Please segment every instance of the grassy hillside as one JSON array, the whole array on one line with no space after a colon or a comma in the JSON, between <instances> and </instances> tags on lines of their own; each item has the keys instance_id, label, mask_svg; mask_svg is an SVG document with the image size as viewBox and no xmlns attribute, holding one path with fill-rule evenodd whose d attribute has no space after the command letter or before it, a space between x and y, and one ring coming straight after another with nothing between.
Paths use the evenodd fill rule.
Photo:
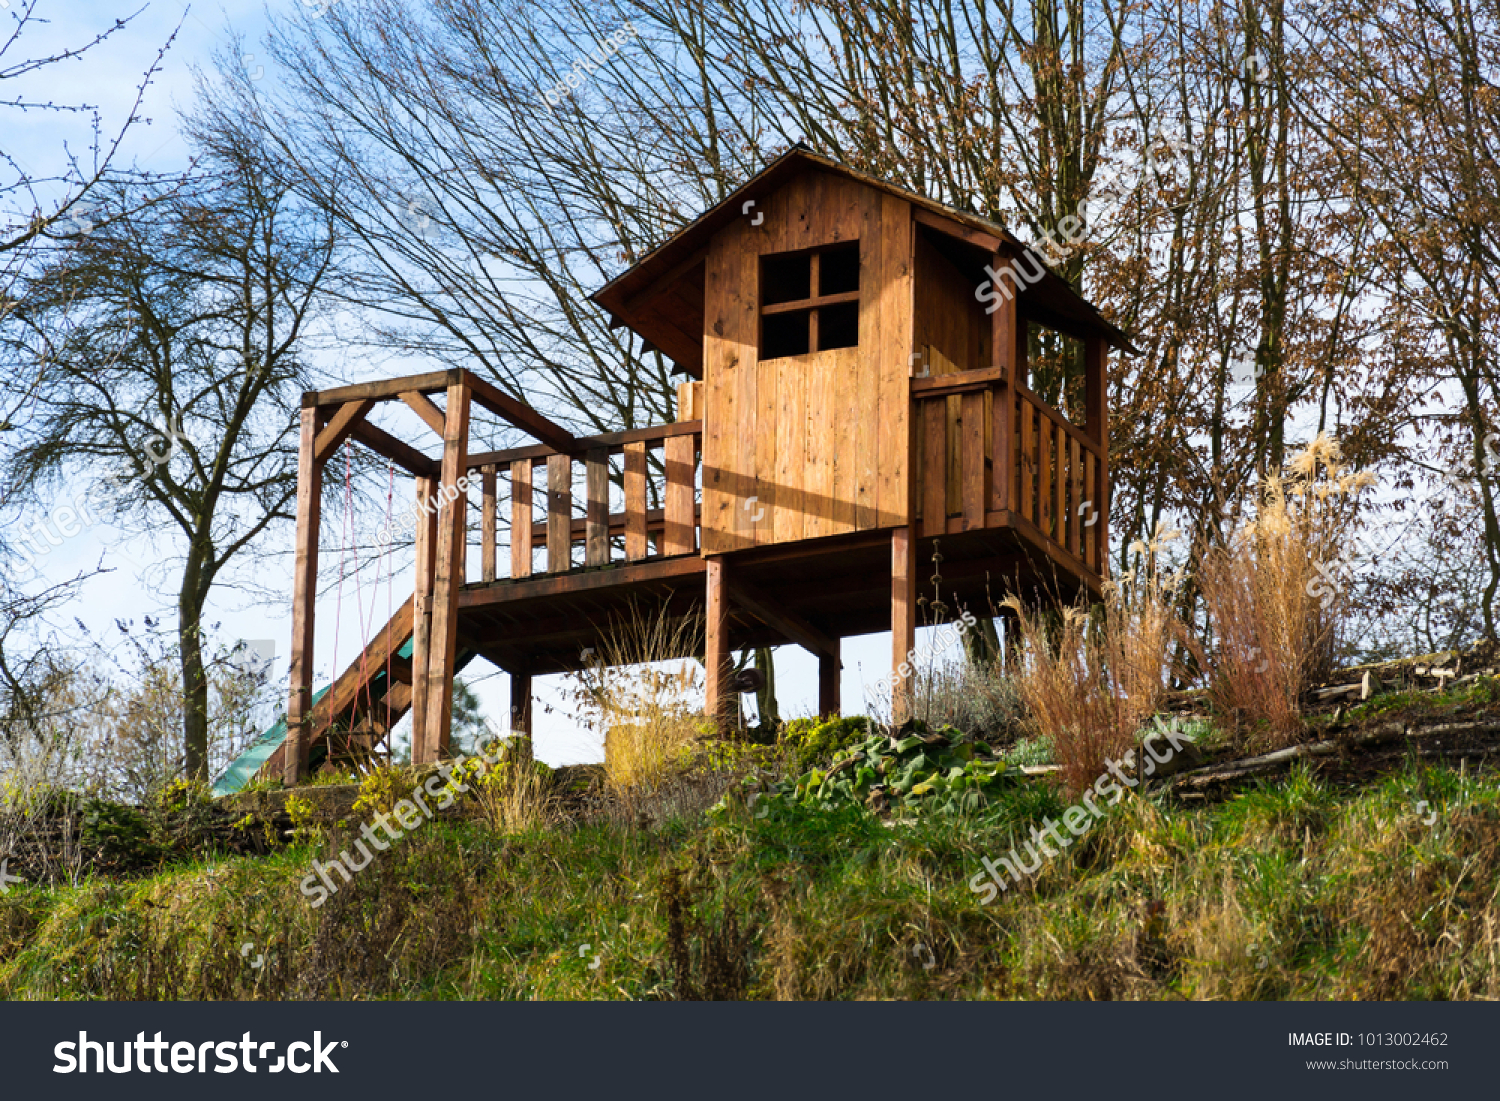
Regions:
<instances>
[{"instance_id":1,"label":"grassy hillside","mask_svg":"<svg viewBox=\"0 0 1500 1101\"><path fill-rule=\"evenodd\" d=\"M314 863L350 846L348 829L255 855L169 861L148 874L59 886L19 885L0 898L0 998L1083 998L1500 998L1500 780L1493 771L1412 757L1374 778L1297 765L1287 774L1209 799L1184 803L1167 789L1120 799L1092 830L988 906L969 886L986 856L997 859L1066 808L1052 780L1007 770L976 811L955 800L879 805L801 798L789 782L778 799L730 800L718 811L604 817L503 831L486 820L431 820L393 846L318 909L298 889Z\"/></svg>"}]
</instances>

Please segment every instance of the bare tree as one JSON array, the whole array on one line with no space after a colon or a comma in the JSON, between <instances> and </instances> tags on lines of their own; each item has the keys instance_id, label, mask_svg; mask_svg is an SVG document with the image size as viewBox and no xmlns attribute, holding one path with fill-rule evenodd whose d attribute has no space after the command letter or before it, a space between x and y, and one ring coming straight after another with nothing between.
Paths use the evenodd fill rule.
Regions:
<instances>
[{"instance_id":1,"label":"bare tree","mask_svg":"<svg viewBox=\"0 0 1500 1101\"><path fill-rule=\"evenodd\" d=\"M6 458L6 475L38 503L64 483L88 482L83 508L109 513L128 528L172 531L185 546L175 588L185 766L190 776L207 777L208 684L203 650L204 604L229 565L278 520L290 518L296 483L295 412L311 377L304 357L336 249L328 222L291 201L287 190L262 176L252 147L210 148L212 173L143 202L136 183L110 191L111 219L57 248L17 297L2 353L12 362L49 363L16 447ZM101 502L102 475L118 488Z\"/></svg>"},{"instance_id":2,"label":"bare tree","mask_svg":"<svg viewBox=\"0 0 1500 1101\"><path fill-rule=\"evenodd\" d=\"M1415 470L1471 481L1480 519L1476 542L1488 570L1480 606L1485 637L1496 638L1495 599L1500 586L1500 505L1496 498L1494 445L1500 441L1500 389L1496 384L1500 353L1500 290L1500 74L1492 48L1500 29L1500 5L1493 0L1394 0L1331 0L1306 24L1307 56L1317 62L1307 79L1319 91L1304 98L1301 111L1326 136L1352 203L1378 225L1381 285L1391 365L1418 381L1408 396L1409 417L1428 437L1428 449Z\"/></svg>"}]
</instances>

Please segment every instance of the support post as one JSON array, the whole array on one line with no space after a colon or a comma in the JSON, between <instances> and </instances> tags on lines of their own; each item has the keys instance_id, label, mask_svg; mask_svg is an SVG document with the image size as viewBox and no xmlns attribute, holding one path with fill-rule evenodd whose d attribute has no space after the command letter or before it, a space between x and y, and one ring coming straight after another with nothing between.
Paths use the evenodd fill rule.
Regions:
<instances>
[{"instance_id":1,"label":"support post","mask_svg":"<svg viewBox=\"0 0 1500 1101\"><path fill-rule=\"evenodd\" d=\"M521 756L528 762L534 758L534 745L531 740L532 736L532 677L529 671L519 671L510 673L510 697L511 729L512 733L525 739L524 746Z\"/></svg>"},{"instance_id":2,"label":"support post","mask_svg":"<svg viewBox=\"0 0 1500 1101\"><path fill-rule=\"evenodd\" d=\"M322 481L322 463L315 457L319 410L315 405L302 408L300 415L298 484L296 502L296 531L290 664L290 690L287 714L287 750L283 757L283 780L289 787L297 784L306 776L311 737L312 695L312 667L314 652L315 608Z\"/></svg>"},{"instance_id":3,"label":"support post","mask_svg":"<svg viewBox=\"0 0 1500 1101\"><path fill-rule=\"evenodd\" d=\"M899 724L912 716L913 680L910 661L915 649L916 633L916 550L914 534L910 526L894 528L892 535L892 718ZM907 673L901 673L904 665Z\"/></svg>"},{"instance_id":4,"label":"support post","mask_svg":"<svg viewBox=\"0 0 1500 1101\"><path fill-rule=\"evenodd\" d=\"M721 555L706 559L706 609L707 613L706 636L706 708L716 729L723 730L731 724L733 696L730 685L731 669L729 648L728 595L726 590L725 563Z\"/></svg>"},{"instance_id":5,"label":"support post","mask_svg":"<svg viewBox=\"0 0 1500 1101\"><path fill-rule=\"evenodd\" d=\"M437 490L437 478L418 476L416 480L417 520L415 535L415 579L413 601L412 697L410 710L412 715L411 758L414 762L426 759L428 735L428 684L427 675L430 662L430 648L437 521L437 513L425 511Z\"/></svg>"},{"instance_id":6,"label":"support post","mask_svg":"<svg viewBox=\"0 0 1500 1101\"><path fill-rule=\"evenodd\" d=\"M1097 542L1100 574L1108 574L1109 560L1109 505L1111 493L1111 483L1109 469L1107 392L1108 384L1108 347L1103 337L1093 333L1085 338L1085 432L1099 447L1101 456L1095 492L1101 499L1094 503L1098 511Z\"/></svg>"},{"instance_id":7,"label":"support post","mask_svg":"<svg viewBox=\"0 0 1500 1101\"><path fill-rule=\"evenodd\" d=\"M447 389L444 442L439 491L443 500L438 513L429 659L427 673L427 726L422 758L413 757L416 764L435 762L447 752L451 730L453 677L457 646L458 596L462 586L467 495L458 483L466 474L470 395L464 372L457 372Z\"/></svg>"},{"instance_id":8,"label":"support post","mask_svg":"<svg viewBox=\"0 0 1500 1101\"><path fill-rule=\"evenodd\" d=\"M841 711L841 662L839 654L840 640L834 638L834 653L819 653L818 658L818 688L819 700L818 709L820 717L829 718L837 716Z\"/></svg>"}]
</instances>

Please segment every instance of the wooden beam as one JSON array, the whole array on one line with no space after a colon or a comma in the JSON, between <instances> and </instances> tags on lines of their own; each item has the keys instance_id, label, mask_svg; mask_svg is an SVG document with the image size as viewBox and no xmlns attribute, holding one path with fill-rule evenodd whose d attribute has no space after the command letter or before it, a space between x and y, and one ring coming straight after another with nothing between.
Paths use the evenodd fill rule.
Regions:
<instances>
[{"instance_id":1,"label":"wooden beam","mask_svg":"<svg viewBox=\"0 0 1500 1101\"><path fill-rule=\"evenodd\" d=\"M726 730L731 723L734 698L730 684L731 672L729 638L729 601L725 586L725 561L721 555L706 559L706 683L705 708L716 730Z\"/></svg>"},{"instance_id":2,"label":"wooden beam","mask_svg":"<svg viewBox=\"0 0 1500 1101\"><path fill-rule=\"evenodd\" d=\"M576 442L580 451L598 447L613 449L627 444L642 442L651 443L677 436L702 434L702 419L692 420L577 438ZM529 460L535 465L542 465L557 450L544 445L528 445L523 447L472 454L469 459L471 469L488 464L500 464Z\"/></svg>"},{"instance_id":3,"label":"wooden beam","mask_svg":"<svg viewBox=\"0 0 1500 1101\"><path fill-rule=\"evenodd\" d=\"M443 391L450 383L451 371L445 370L367 383L356 384L322 391L310 391L303 394L303 405L325 406L342 404L350 401L367 399L378 401L397 398L404 391L414 391L425 393L434 393Z\"/></svg>"},{"instance_id":4,"label":"wooden beam","mask_svg":"<svg viewBox=\"0 0 1500 1101\"><path fill-rule=\"evenodd\" d=\"M991 345L993 364L1002 374L1002 389L996 392L992 412L993 428L992 471L986 508L1013 510L1012 491L1016 485L1014 470L1016 460L1014 444L1015 426L1015 368L1018 320L1016 296L1008 290L994 305L998 306L991 315ZM995 251L992 262L993 270L999 271L1006 258L1002 252ZM999 293L1000 287L996 286L992 290Z\"/></svg>"},{"instance_id":5,"label":"wooden beam","mask_svg":"<svg viewBox=\"0 0 1500 1101\"><path fill-rule=\"evenodd\" d=\"M729 594L731 602L738 605L764 623L774 628L815 655L838 655L839 645L837 641L800 617L778 608L773 598L738 578Z\"/></svg>"},{"instance_id":6,"label":"wooden beam","mask_svg":"<svg viewBox=\"0 0 1500 1101\"><path fill-rule=\"evenodd\" d=\"M607 449L589 449L586 456L585 564L590 567L609 565L610 558L609 468Z\"/></svg>"},{"instance_id":7,"label":"wooden beam","mask_svg":"<svg viewBox=\"0 0 1500 1101\"><path fill-rule=\"evenodd\" d=\"M311 737L312 681L322 474L322 464L316 457L318 409L304 406L300 415L298 482L296 502L296 523L291 644L289 670L290 689L287 716L287 751L283 756L283 779L288 786L296 786L306 774Z\"/></svg>"},{"instance_id":8,"label":"wooden beam","mask_svg":"<svg viewBox=\"0 0 1500 1101\"><path fill-rule=\"evenodd\" d=\"M417 476L436 477L440 472L440 465L419 451L366 421L358 421L352 429L350 435L377 453L394 462L408 472Z\"/></svg>"},{"instance_id":9,"label":"wooden beam","mask_svg":"<svg viewBox=\"0 0 1500 1101\"><path fill-rule=\"evenodd\" d=\"M626 558L631 562L645 558L648 553L647 483L648 479L646 445L643 441L624 444L624 467L623 474L625 505L624 521Z\"/></svg>"},{"instance_id":10,"label":"wooden beam","mask_svg":"<svg viewBox=\"0 0 1500 1101\"><path fill-rule=\"evenodd\" d=\"M802 310L836 305L860 301L860 291L849 291L764 306L761 310L762 316L770 316Z\"/></svg>"},{"instance_id":11,"label":"wooden beam","mask_svg":"<svg viewBox=\"0 0 1500 1101\"><path fill-rule=\"evenodd\" d=\"M568 431L525 403L504 393L488 382L465 370L464 375L474 400L491 412L527 432L546 445L558 451L572 454L581 450L579 441Z\"/></svg>"},{"instance_id":12,"label":"wooden beam","mask_svg":"<svg viewBox=\"0 0 1500 1101\"><path fill-rule=\"evenodd\" d=\"M913 683L910 664L915 653L917 604L916 599L916 538L910 526L894 528L891 537L892 557L891 612L892 647L892 713L894 721L903 722L912 715ZM901 671L904 665L908 671L904 676Z\"/></svg>"},{"instance_id":13,"label":"wooden beam","mask_svg":"<svg viewBox=\"0 0 1500 1101\"><path fill-rule=\"evenodd\" d=\"M467 495L454 488L467 471L466 453L469 425L470 393L464 373L448 387L440 490L445 496L438 513L430 652L427 680L427 729L422 758L413 757L413 764L431 763L441 758L448 749L451 730L453 682L457 652L458 596L465 586L462 571ZM445 498L448 491L458 492L453 500Z\"/></svg>"},{"instance_id":14,"label":"wooden beam","mask_svg":"<svg viewBox=\"0 0 1500 1101\"><path fill-rule=\"evenodd\" d=\"M428 672L431 661L431 628L437 533L437 513L420 507L430 501L437 488L437 477L419 476L416 481L416 495L418 506L415 539L415 576L413 601L412 714L411 757L414 762L424 753L428 738Z\"/></svg>"},{"instance_id":15,"label":"wooden beam","mask_svg":"<svg viewBox=\"0 0 1500 1101\"><path fill-rule=\"evenodd\" d=\"M818 712L820 717L827 718L834 717L841 713L841 662L838 651L839 643L835 638L833 654L820 654L818 662L819 696Z\"/></svg>"},{"instance_id":16,"label":"wooden beam","mask_svg":"<svg viewBox=\"0 0 1500 1101\"><path fill-rule=\"evenodd\" d=\"M350 434L376 402L368 398L345 403L336 410L326 425L318 433L315 446L315 455L319 463L325 463Z\"/></svg>"},{"instance_id":17,"label":"wooden beam","mask_svg":"<svg viewBox=\"0 0 1500 1101\"><path fill-rule=\"evenodd\" d=\"M924 397L958 394L993 389L996 383L1003 381L1007 375L1003 367L988 367L981 369L927 377L911 378L910 385L912 395Z\"/></svg>"},{"instance_id":18,"label":"wooden beam","mask_svg":"<svg viewBox=\"0 0 1500 1101\"><path fill-rule=\"evenodd\" d=\"M653 531L660 533L664 531L666 523L666 509L661 508L648 510L643 513L643 532ZM626 513L613 513L608 516L609 535L613 537L628 536L630 515ZM588 524L586 517L573 516L571 520L571 539L576 542L587 538ZM540 521L533 524L533 541L545 542L548 530L546 521ZM701 520L701 505L695 504L694 509L695 527Z\"/></svg>"},{"instance_id":19,"label":"wooden beam","mask_svg":"<svg viewBox=\"0 0 1500 1101\"><path fill-rule=\"evenodd\" d=\"M1003 241L992 235L963 225L956 221L920 207L913 206L913 215L915 222L990 253L997 252L1003 245Z\"/></svg>"},{"instance_id":20,"label":"wooden beam","mask_svg":"<svg viewBox=\"0 0 1500 1101\"><path fill-rule=\"evenodd\" d=\"M402 391L398 397L441 437L444 433L445 423L445 413L420 391Z\"/></svg>"},{"instance_id":21,"label":"wooden beam","mask_svg":"<svg viewBox=\"0 0 1500 1101\"><path fill-rule=\"evenodd\" d=\"M694 554L612 566L605 569L548 575L516 580L505 579L488 586L468 586L460 594L459 605L463 608L505 604L515 601L609 589L649 581L699 576L705 572L704 559Z\"/></svg>"}]
</instances>

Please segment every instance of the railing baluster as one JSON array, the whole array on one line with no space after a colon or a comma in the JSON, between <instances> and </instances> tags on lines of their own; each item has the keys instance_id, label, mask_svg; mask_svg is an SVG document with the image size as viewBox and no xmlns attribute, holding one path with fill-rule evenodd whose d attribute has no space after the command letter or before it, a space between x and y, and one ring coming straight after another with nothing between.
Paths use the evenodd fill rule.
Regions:
<instances>
[{"instance_id":1,"label":"railing baluster","mask_svg":"<svg viewBox=\"0 0 1500 1101\"><path fill-rule=\"evenodd\" d=\"M592 567L607 565L610 560L609 525L609 478L608 449L590 449L586 456L586 492L585 565Z\"/></svg>"},{"instance_id":2,"label":"railing baluster","mask_svg":"<svg viewBox=\"0 0 1500 1101\"><path fill-rule=\"evenodd\" d=\"M511 541L511 578L522 578L531 576L533 567L533 469L531 459L513 461L510 466L512 494Z\"/></svg>"},{"instance_id":3,"label":"railing baluster","mask_svg":"<svg viewBox=\"0 0 1500 1101\"><path fill-rule=\"evenodd\" d=\"M666 488L665 505L665 533L663 553L667 555L688 554L695 552L696 508L695 490L698 441L696 434L667 437L665 444Z\"/></svg>"},{"instance_id":4,"label":"railing baluster","mask_svg":"<svg viewBox=\"0 0 1500 1101\"><path fill-rule=\"evenodd\" d=\"M1081 525L1084 519L1080 514L1082 483L1082 467L1081 448L1078 439L1070 435L1070 454L1069 458L1070 476L1070 551L1082 559Z\"/></svg>"},{"instance_id":5,"label":"railing baluster","mask_svg":"<svg viewBox=\"0 0 1500 1101\"><path fill-rule=\"evenodd\" d=\"M1043 534L1050 536L1052 532L1052 471L1053 453L1052 434L1055 427L1050 420L1044 417L1038 417L1038 525Z\"/></svg>"},{"instance_id":6,"label":"railing baluster","mask_svg":"<svg viewBox=\"0 0 1500 1101\"><path fill-rule=\"evenodd\" d=\"M984 528L986 508L989 498L985 476L984 451L986 423L984 418L985 392L980 391L961 395L960 425L962 436L962 510L966 529Z\"/></svg>"},{"instance_id":7,"label":"railing baluster","mask_svg":"<svg viewBox=\"0 0 1500 1101\"><path fill-rule=\"evenodd\" d=\"M649 553L647 529L647 446L644 441L624 444L625 538L626 560L635 561L645 558Z\"/></svg>"},{"instance_id":8,"label":"railing baluster","mask_svg":"<svg viewBox=\"0 0 1500 1101\"><path fill-rule=\"evenodd\" d=\"M496 581L497 481L495 465L485 465L481 470L482 497L481 502L481 578L484 583Z\"/></svg>"},{"instance_id":9,"label":"railing baluster","mask_svg":"<svg viewBox=\"0 0 1500 1101\"><path fill-rule=\"evenodd\" d=\"M1029 402L1018 396L1019 410L1021 422L1021 480L1020 491L1021 513L1024 519L1035 522L1036 514L1035 504L1037 487L1036 434L1036 412Z\"/></svg>"},{"instance_id":10,"label":"railing baluster","mask_svg":"<svg viewBox=\"0 0 1500 1101\"><path fill-rule=\"evenodd\" d=\"M947 502L948 498L947 483L948 470L946 448L947 438L946 397L939 396L923 401L924 457L924 476L922 510L922 529L925 536L942 535L946 529Z\"/></svg>"},{"instance_id":11,"label":"railing baluster","mask_svg":"<svg viewBox=\"0 0 1500 1101\"><path fill-rule=\"evenodd\" d=\"M1092 453L1084 452L1084 498L1089 507L1085 509L1082 519L1084 524L1083 553L1084 562L1092 568L1097 569L1098 563L1096 550L1097 544L1098 517L1101 511L1096 496L1097 481L1096 477L1097 461Z\"/></svg>"},{"instance_id":12,"label":"railing baluster","mask_svg":"<svg viewBox=\"0 0 1500 1101\"><path fill-rule=\"evenodd\" d=\"M547 572L562 572L571 568L571 554L572 464L571 457L565 454L553 454L547 458Z\"/></svg>"},{"instance_id":13,"label":"railing baluster","mask_svg":"<svg viewBox=\"0 0 1500 1101\"><path fill-rule=\"evenodd\" d=\"M1066 479L1066 456L1067 438L1065 430L1059 425L1053 424L1054 458L1054 508L1053 513L1054 529L1052 533L1054 540L1060 544L1065 545L1066 533L1066 508L1065 501Z\"/></svg>"}]
</instances>

